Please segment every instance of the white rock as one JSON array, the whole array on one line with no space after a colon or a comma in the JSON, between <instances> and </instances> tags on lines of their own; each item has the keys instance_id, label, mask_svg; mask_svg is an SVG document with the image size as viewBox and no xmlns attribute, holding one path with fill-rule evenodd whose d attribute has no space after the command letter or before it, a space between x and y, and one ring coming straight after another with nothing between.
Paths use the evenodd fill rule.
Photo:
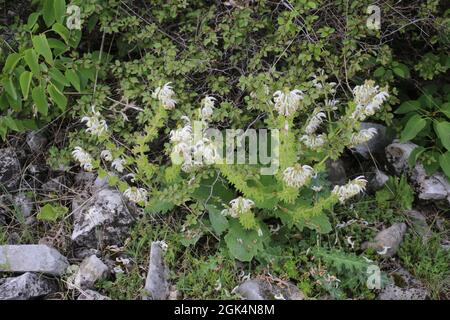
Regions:
<instances>
[{"instance_id":1,"label":"white rock","mask_svg":"<svg viewBox=\"0 0 450 320\"><path fill-rule=\"evenodd\" d=\"M18 195L14 196L13 201L14 206L20 211L23 217L23 218L27 218L31 216L33 209L34 205L31 199L28 197L23 193L19 193Z\"/></svg>"},{"instance_id":2,"label":"white rock","mask_svg":"<svg viewBox=\"0 0 450 320\"><path fill-rule=\"evenodd\" d=\"M0 272L33 272L44 273L54 275L59 275L63 274L69 265L67 259L63 256L55 249L45 245L0 245Z\"/></svg>"},{"instance_id":3,"label":"white rock","mask_svg":"<svg viewBox=\"0 0 450 320\"><path fill-rule=\"evenodd\" d=\"M120 192L112 189L103 189L93 195L91 199L85 202L81 206L79 199L72 206L74 221L74 227L71 239L78 245L93 248L97 248L106 245L120 245L126 238L129 235L130 227L134 219L127 207Z\"/></svg>"},{"instance_id":4,"label":"white rock","mask_svg":"<svg viewBox=\"0 0 450 320\"><path fill-rule=\"evenodd\" d=\"M106 277L108 273L108 268L96 255L92 255L84 259L81 264L75 277L74 282L75 288L79 288L83 289L88 288L92 288L97 281L102 279Z\"/></svg>"},{"instance_id":5,"label":"white rock","mask_svg":"<svg viewBox=\"0 0 450 320\"><path fill-rule=\"evenodd\" d=\"M82 292L77 299L78 300L112 300L108 297L103 295L96 291L87 289L88 290L83 290Z\"/></svg>"},{"instance_id":6,"label":"white rock","mask_svg":"<svg viewBox=\"0 0 450 320\"><path fill-rule=\"evenodd\" d=\"M391 284L385 288L381 291L378 297L379 300L425 300L428 295L428 293L425 289L421 288L401 288L395 285Z\"/></svg>"},{"instance_id":7,"label":"white rock","mask_svg":"<svg viewBox=\"0 0 450 320\"><path fill-rule=\"evenodd\" d=\"M155 300L164 300L168 298L170 293L168 279L168 270L164 261L163 257L164 253L162 248L159 242L152 242L151 247L150 254L150 258L148 272L145 285L145 290L147 294L146 299Z\"/></svg>"},{"instance_id":8,"label":"white rock","mask_svg":"<svg viewBox=\"0 0 450 320\"><path fill-rule=\"evenodd\" d=\"M0 279L0 300L25 300L39 297L47 295L56 291L57 287L56 283L52 280L46 278L42 275L40 275L33 273L28 272L16 277L4 278Z\"/></svg>"},{"instance_id":9,"label":"white rock","mask_svg":"<svg viewBox=\"0 0 450 320\"><path fill-rule=\"evenodd\" d=\"M239 294L246 300L272 300L276 299L295 300L304 300L305 298L304 294L293 284L288 282L285 286L281 287L275 284L271 284L266 281L256 279L247 280L238 287L237 292Z\"/></svg>"},{"instance_id":10,"label":"white rock","mask_svg":"<svg viewBox=\"0 0 450 320\"><path fill-rule=\"evenodd\" d=\"M394 141L395 142L387 146L385 150L386 152L386 156L388 160L391 164L395 170L398 175L404 172L409 169L408 160L411 153L417 146L416 144L409 142L405 143L401 143Z\"/></svg>"}]
</instances>

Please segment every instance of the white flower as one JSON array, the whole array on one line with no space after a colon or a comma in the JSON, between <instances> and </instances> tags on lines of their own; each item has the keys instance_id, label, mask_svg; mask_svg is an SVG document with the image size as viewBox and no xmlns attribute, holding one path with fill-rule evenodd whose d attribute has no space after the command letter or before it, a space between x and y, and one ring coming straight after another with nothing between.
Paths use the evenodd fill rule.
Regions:
<instances>
[{"instance_id":1,"label":"white flower","mask_svg":"<svg viewBox=\"0 0 450 320\"><path fill-rule=\"evenodd\" d=\"M322 134L320 134L316 136L314 135L303 135L300 139L300 141L304 143L308 148L312 149L316 149L321 147L325 144L326 140L326 137Z\"/></svg>"},{"instance_id":2,"label":"white flower","mask_svg":"<svg viewBox=\"0 0 450 320\"><path fill-rule=\"evenodd\" d=\"M379 86L375 86L375 82L371 80L366 80L364 84L360 86L356 86L353 90L354 97L354 101L357 105L354 111L351 116L352 119L360 121L365 120L369 116L373 115L380 108L382 104L390 95L385 91L380 91Z\"/></svg>"},{"instance_id":3,"label":"white flower","mask_svg":"<svg viewBox=\"0 0 450 320\"><path fill-rule=\"evenodd\" d=\"M203 99L202 103L202 107L200 111L200 115L203 120L209 120L211 117L213 113L214 106L216 99L216 98L208 96L207 96Z\"/></svg>"},{"instance_id":4,"label":"white flower","mask_svg":"<svg viewBox=\"0 0 450 320\"><path fill-rule=\"evenodd\" d=\"M209 165L214 163L218 157L216 149L212 142L208 139L207 138L203 138L203 139L196 143L194 150L194 157L195 161L203 160L204 164L205 164Z\"/></svg>"},{"instance_id":5,"label":"white flower","mask_svg":"<svg viewBox=\"0 0 450 320\"><path fill-rule=\"evenodd\" d=\"M314 112L305 129L305 132L310 135L316 132L316 131L319 127L323 121L324 118L326 118L326 114L319 108L317 108Z\"/></svg>"},{"instance_id":6,"label":"white flower","mask_svg":"<svg viewBox=\"0 0 450 320\"><path fill-rule=\"evenodd\" d=\"M124 169L124 165L126 161L124 159L120 158L117 158L113 160L111 165L112 167L113 168L119 172L122 173Z\"/></svg>"},{"instance_id":7,"label":"white flower","mask_svg":"<svg viewBox=\"0 0 450 320\"><path fill-rule=\"evenodd\" d=\"M188 123L182 128L176 130L172 130L170 133L170 141L173 143L179 143L181 142L186 143L190 143L192 140L192 128L190 124Z\"/></svg>"},{"instance_id":8,"label":"white flower","mask_svg":"<svg viewBox=\"0 0 450 320\"><path fill-rule=\"evenodd\" d=\"M299 188L305 185L314 174L314 169L307 165L300 166L302 165L297 164L293 167L289 167L284 170L283 175L283 179L286 185L295 188Z\"/></svg>"},{"instance_id":9,"label":"white flower","mask_svg":"<svg viewBox=\"0 0 450 320\"><path fill-rule=\"evenodd\" d=\"M176 100L173 99L174 94L175 94L170 85L171 82L167 82L163 87L157 87L155 90L152 95L154 98L159 100L162 104L164 108L170 110L174 108L176 104Z\"/></svg>"},{"instance_id":10,"label":"white flower","mask_svg":"<svg viewBox=\"0 0 450 320\"><path fill-rule=\"evenodd\" d=\"M247 213L251 210L254 205L254 203L252 200L241 197L239 197L229 202L231 206L231 207L227 212L231 217L236 218L245 213Z\"/></svg>"},{"instance_id":11,"label":"white flower","mask_svg":"<svg viewBox=\"0 0 450 320\"><path fill-rule=\"evenodd\" d=\"M303 101L302 91L297 89L296 89L289 92L277 91L273 94L274 102L275 103L274 107L281 115L288 116L294 114L299 107L301 99Z\"/></svg>"},{"instance_id":12,"label":"white flower","mask_svg":"<svg viewBox=\"0 0 450 320\"><path fill-rule=\"evenodd\" d=\"M86 171L92 171L93 167L92 162L92 158L89 153L88 153L81 148L82 147L77 146L72 153L73 158L80 163L80 166Z\"/></svg>"},{"instance_id":13,"label":"white flower","mask_svg":"<svg viewBox=\"0 0 450 320\"><path fill-rule=\"evenodd\" d=\"M360 176L345 185L341 186L336 185L332 191L332 193L338 196L340 202L343 203L348 199L364 191L366 187L367 183L367 180L363 177L365 176Z\"/></svg>"},{"instance_id":14,"label":"white flower","mask_svg":"<svg viewBox=\"0 0 450 320\"><path fill-rule=\"evenodd\" d=\"M339 100L331 99L332 100L326 99L325 100L325 109L330 111L337 110L336 104L340 101Z\"/></svg>"},{"instance_id":15,"label":"white flower","mask_svg":"<svg viewBox=\"0 0 450 320\"><path fill-rule=\"evenodd\" d=\"M140 188L133 187L126 189L123 193L123 194L126 198L132 202L137 203L143 203L147 202L147 198L148 192L144 188Z\"/></svg>"},{"instance_id":16,"label":"white flower","mask_svg":"<svg viewBox=\"0 0 450 320\"><path fill-rule=\"evenodd\" d=\"M93 134L91 135L99 136L106 132L108 128L106 121L103 119L101 119L101 115L98 111L94 111L94 108L92 108L92 116L84 116L81 120L81 122L86 122L86 126L87 126L86 132Z\"/></svg>"},{"instance_id":17,"label":"white flower","mask_svg":"<svg viewBox=\"0 0 450 320\"><path fill-rule=\"evenodd\" d=\"M375 128L368 128L370 129L365 129L361 130L357 133L352 135L350 147L354 147L360 144L365 143L372 139L377 133L377 129Z\"/></svg>"},{"instance_id":18,"label":"white flower","mask_svg":"<svg viewBox=\"0 0 450 320\"><path fill-rule=\"evenodd\" d=\"M320 192L323 188L322 186L312 186L311 189L316 192Z\"/></svg>"},{"instance_id":19,"label":"white flower","mask_svg":"<svg viewBox=\"0 0 450 320\"><path fill-rule=\"evenodd\" d=\"M103 150L100 155L102 159L103 159L108 162L112 161L113 159L111 151L107 150Z\"/></svg>"}]
</instances>

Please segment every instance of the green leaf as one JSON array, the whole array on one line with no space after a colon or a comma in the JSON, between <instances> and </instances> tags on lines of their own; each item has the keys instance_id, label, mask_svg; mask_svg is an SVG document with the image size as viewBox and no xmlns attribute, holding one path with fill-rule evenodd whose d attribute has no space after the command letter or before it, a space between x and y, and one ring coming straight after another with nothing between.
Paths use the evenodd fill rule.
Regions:
<instances>
[{"instance_id":1,"label":"green leaf","mask_svg":"<svg viewBox=\"0 0 450 320\"><path fill-rule=\"evenodd\" d=\"M227 218L223 215L221 214L221 210L217 209L217 207L213 205L207 205L206 207L209 214L209 217L212 227L217 235L221 235L224 231L228 229L229 225Z\"/></svg>"},{"instance_id":2,"label":"green leaf","mask_svg":"<svg viewBox=\"0 0 450 320\"><path fill-rule=\"evenodd\" d=\"M450 151L448 151L445 153L440 155L439 159L439 163L441 168L448 178L450 178Z\"/></svg>"},{"instance_id":3,"label":"green leaf","mask_svg":"<svg viewBox=\"0 0 450 320\"><path fill-rule=\"evenodd\" d=\"M6 116L5 118L4 116L4 121L7 127L14 131L18 132L22 130L19 127L18 122L17 122L10 116Z\"/></svg>"},{"instance_id":4,"label":"green leaf","mask_svg":"<svg viewBox=\"0 0 450 320\"><path fill-rule=\"evenodd\" d=\"M52 206L51 204L47 204L40 208L40 209L37 215L37 219L43 221L48 221L53 222L64 216L68 211L68 207L58 206Z\"/></svg>"},{"instance_id":5,"label":"green leaf","mask_svg":"<svg viewBox=\"0 0 450 320\"><path fill-rule=\"evenodd\" d=\"M393 68L393 73L402 78L408 78L410 77L410 73L409 69L406 65L402 64L398 64L397 66Z\"/></svg>"},{"instance_id":6,"label":"green leaf","mask_svg":"<svg viewBox=\"0 0 450 320\"><path fill-rule=\"evenodd\" d=\"M29 15L27 22L27 26L29 30L33 29L34 25L36 24L38 19L41 14L40 12L33 12L33 13Z\"/></svg>"},{"instance_id":7,"label":"green leaf","mask_svg":"<svg viewBox=\"0 0 450 320\"><path fill-rule=\"evenodd\" d=\"M53 80L64 86L69 86L70 83L69 82L61 71L56 68L52 68L49 70L49 74L52 80Z\"/></svg>"},{"instance_id":8,"label":"green leaf","mask_svg":"<svg viewBox=\"0 0 450 320\"><path fill-rule=\"evenodd\" d=\"M43 12L43 18L45 23L47 27L49 27L54 23L55 19L55 15L53 3L53 0L43 0L44 4L43 5L42 14Z\"/></svg>"},{"instance_id":9,"label":"green leaf","mask_svg":"<svg viewBox=\"0 0 450 320\"><path fill-rule=\"evenodd\" d=\"M374 72L374 77L380 78L381 77L385 74L386 71L384 67L380 66L382 67L377 68Z\"/></svg>"},{"instance_id":10,"label":"green leaf","mask_svg":"<svg viewBox=\"0 0 450 320\"><path fill-rule=\"evenodd\" d=\"M55 18L58 23L62 23L64 20L64 19L66 12L66 4L65 0L53 0L54 12Z\"/></svg>"},{"instance_id":11,"label":"green leaf","mask_svg":"<svg viewBox=\"0 0 450 320\"><path fill-rule=\"evenodd\" d=\"M439 110L446 115L449 119L450 117L450 102L445 102L447 103L442 104L439 109L441 109Z\"/></svg>"},{"instance_id":12,"label":"green leaf","mask_svg":"<svg viewBox=\"0 0 450 320\"><path fill-rule=\"evenodd\" d=\"M417 135L426 125L426 120L420 117L420 115L416 114L410 118L407 123L405 127L401 133L401 137L400 142L404 143L405 142L414 139Z\"/></svg>"},{"instance_id":13,"label":"green leaf","mask_svg":"<svg viewBox=\"0 0 450 320\"><path fill-rule=\"evenodd\" d=\"M50 83L47 87L47 90L51 98L61 110L61 111L65 111L66 109L67 103L68 101L64 94L60 91L58 89L56 86Z\"/></svg>"},{"instance_id":14,"label":"green leaf","mask_svg":"<svg viewBox=\"0 0 450 320\"><path fill-rule=\"evenodd\" d=\"M37 109L42 115L47 116L48 112L48 104L45 92L42 86L39 86L32 89L32 96L33 100L36 105Z\"/></svg>"},{"instance_id":15,"label":"green leaf","mask_svg":"<svg viewBox=\"0 0 450 320\"><path fill-rule=\"evenodd\" d=\"M420 109L421 105L419 101L415 100L410 100L402 103L394 112L394 113L399 114L403 114Z\"/></svg>"},{"instance_id":16,"label":"green leaf","mask_svg":"<svg viewBox=\"0 0 450 320\"><path fill-rule=\"evenodd\" d=\"M52 27L52 30L56 32L65 42L67 44L69 43L70 33L68 29L63 25L59 23L55 23Z\"/></svg>"},{"instance_id":17,"label":"green leaf","mask_svg":"<svg viewBox=\"0 0 450 320\"><path fill-rule=\"evenodd\" d=\"M34 49L35 49L38 54L43 56L45 60L49 65L53 65L53 56L46 37L45 34L40 34L40 35L32 37L32 41Z\"/></svg>"},{"instance_id":18,"label":"green leaf","mask_svg":"<svg viewBox=\"0 0 450 320\"><path fill-rule=\"evenodd\" d=\"M11 77L8 77L3 79L3 84L4 88L7 93L13 100L17 100L17 93Z\"/></svg>"},{"instance_id":19,"label":"green leaf","mask_svg":"<svg viewBox=\"0 0 450 320\"><path fill-rule=\"evenodd\" d=\"M38 61L38 57L34 49L29 49L25 51L24 55L24 59L33 74L37 76L40 75L41 72L40 67Z\"/></svg>"},{"instance_id":20,"label":"green leaf","mask_svg":"<svg viewBox=\"0 0 450 320\"><path fill-rule=\"evenodd\" d=\"M310 229L314 230L320 234L324 234L329 233L332 229L332 227L326 214L324 213L320 213L320 214L309 217L301 217L299 221L295 224L301 231L305 225L307 227Z\"/></svg>"},{"instance_id":21,"label":"green leaf","mask_svg":"<svg viewBox=\"0 0 450 320\"><path fill-rule=\"evenodd\" d=\"M14 69L18 62L21 60L22 56L18 53L11 53L7 58L5 64L3 68L3 73L11 73Z\"/></svg>"},{"instance_id":22,"label":"green leaf","mask_svg":"<svg viewBox=\"0 0 450 320\"><path fill-rule=\"evenodd\" d=\"M27 100L31 83L32 78L33 74L32 73L28 71L24 71L20 76L20 78L19 80L22 93L24 100Z\"/></svg>"},{"instance_id":23,"label":"green leaf","mask_svg":"<svg viewBox=\"0 0 450 320\"><path fill-rule=\"evenodd\" d=\"M408 164L411 168L415 166L418 159L421 154L427 149L423 148L425 147L419 146L415 148L414 148L410 155L408 159Z\"/></svg>"},{"instance_id":24,"label":"green leaf","mask_svg":"<svg viewBox=\"0 0 450 320\"><path fill-rule=\"evenodd\" d=\"M224 238L228 248L232 256L241 261L251 261L258 251L263 249L263 237L259 237L256 231L252 230L245 230L237 220L234 219L230 221L230 226L229 231Z\"/></svg>"},{"instance_id":25,"label":"green leaf","mask_svg":"<svg viewBox=\"0 0 450 320\"><path fill-rule=\"evenodd\" d=\"M81 86L80 79L75 71L71 69L67 69L65 72L65 76L66 78L78 92L81 92Z\"/></svg>"},{"instance_id":26,"label":"green leaf","mask_svg":"<svg viewBox=\"0 0 450 320\"><path fill-rule=\"evenodd\" d=\"M450 150L450 122L444 121L440 122L435 122L434 129L442 144L447 150Z\"/></svg>"}]
</instances>

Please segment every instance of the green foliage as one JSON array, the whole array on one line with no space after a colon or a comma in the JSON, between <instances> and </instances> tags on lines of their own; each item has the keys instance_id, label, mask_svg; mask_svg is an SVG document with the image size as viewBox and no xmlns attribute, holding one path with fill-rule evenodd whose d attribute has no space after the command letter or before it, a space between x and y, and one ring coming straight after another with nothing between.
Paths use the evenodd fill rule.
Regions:
<instances>
[{"instance_id":1,"label":"green foliage","mask_svg":"<svg viewBox=\"0 0 450 320\"><path fill-rule=\"evenodd\" d=\"M51 205L52 204L47 204L40 208L40 209L37 215L37 219L43 221L48 221L53 222L63 217L68 212L68 208L67 207Z\"/></svg>"},{"instance_id":2,"label":"green foliage","mask_svg":"<svg viewBox=\"0 0 450 320\"><path fill-rule=\"evenodd\" d=\"M412 209L412 205L414 200L414 192L412 188L408 183L406 178L403 174L400 178L391 176L382 189L376 192L376 200L379 208L386 208L391 206L391 204L395 205L398 209L403 210L408 210Z\"/></svg>"}]
</instances>

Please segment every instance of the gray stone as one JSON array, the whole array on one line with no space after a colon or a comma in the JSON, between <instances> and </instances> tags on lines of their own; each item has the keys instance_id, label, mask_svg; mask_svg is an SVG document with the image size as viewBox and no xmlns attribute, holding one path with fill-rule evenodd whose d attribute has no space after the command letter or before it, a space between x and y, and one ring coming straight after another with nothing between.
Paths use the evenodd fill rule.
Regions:
<instances>
[{"instance_id":1,"label":"gray stone","mask_svg":"<svg viewBox=\"0 0 450 320\"><path fill-rule=\"evenodd\" d=\"M0 186L2 185L8 190L12 190L16 188L20 179L21 175L21 170L20 163L17 156L15 152L12 148L5 148L0 150Z\"/></svg>"},{"instance_id":2,"label":"gray stone","mask_svg":"<svg viewBox=\"0 0 450 320\"><path fill-rule=\"evenodd\" d=\"M276 299L295 300L304 300L305 298L304 294L293 284L288 282L282 286L276 285L260 279L251 279L253 280L248 280L243 283L238 287L237 292L239 294L246 300L272 300Z\"/></svg>"},{"instance_id":3,"label":"gray stone","mask_svg":"<svg viewBox=\"0 0 450 320\"><path fill-rule=\"evenodd\" d=\"M96 291L87 289L88 290L83 290L82 292L77 299L78 300L112 300L108 297L103 295Z\"/></svg>"},{"instance_id":4,"label":"gray stone","mask_svg":"<svg viewBox=\"0 0 450 320\"><path fill-rule=\"evenodd\" d=\"M92 248L97 248L106 245L119 245L123 243L130 231L130 227L134 220L134 218L127 207L122 195L119 191L111 189L103 189L94 194L91 198L86 201L82 202L78 198L72 205L72 209L74 221L74 228L71 238L77 245Z\"/></svg>"},{"instance_id":5,"label":"gray stone","mask_svg":"<svg viewBox=\"0 0 450 320\"><path fill-rule=\"evenodd\" d=\"M445 176L439 172L436 173L431 176L427 176L426 172L422 164L418 164L412 169L411 180L415 186L416 184L418 191L418 198L424 200L441 200L449 198L450 186Z\"/></svg>"},{"instance_id":6,"label":"gray stone","mask_svg":"<svg viewBox=\"0 0 450 320\"><path fill-rule=\"evenodd\" d=\"M42 152L44 147L47 143L47 139L42 133L36 132L30 131L32 132L28 132L26 138L26 142L28 146L32 152Z\"/></svg>"},{"instance_id":7,"label":"gray stone","mask_svg":"<svg viewBox=\"0 0 450 320\"><path fill-rule=\"evenodd\" d=\"M150 256L148 272L145 285L145 290L147 294L146 299L157 300L164 300L168 298L170 293L169 289L168 276L168 270L163 258L164 250L159 242L152 242L150 252Z\"/></svg>"},{"instance_id":8,"label":"gray stone","mask_svg":"<svg viewBox=\"0 0 450 320\"><path fill-rule=\"evenodd\" d=\"M83 260L75 277L74 283L75 287L83 289L88 288L92 288L97 281L102 279L106 277L108 273L108 268L96 255L91 255Z\"/></svg>"},{"instance_id":9,"label":"gray stone","mask_svg":"<svg viewBox=\"0 0 450 320\"><path fill-rule=\"evenodd\" d=\"M400 174L404 172L409 169L408 160L411 153L417 146L417 145L410 142L405 143L401 143L394 141L395 142L387 146L385 150L387 159L395 170L396 174Z\"/></svg>"},{"instance_id":10,"label":"gray stone","mask_svg":"<svg viewBox=\"0 0 450 320\"><path fill-rule=\"evenodd\" d=\"M27 195L23 193L20 193L13 197L13 204L17 210L19 210L24 218L27 218L31 216L34 206L34 205L32 201Z\"/></svg>"},{"instance_id":11,"label":"gray stone","mask_svg":"<svg viewBox=\"0 0 450 320\"><path fill-rule=\"evenodd\" d=\"M381 291L378 297L378 300L424 300L428 297L428 292L422 288L402 288L392 284L390 284L385 288Z\"/></svg>"},{"instance_id":12,"label":"gray stone","mask_svg":"<svg viewBox=\"0 0 450 320\"><path fill-rule=\"evenodd\" d=\"M32 298L36 298L44 296L54 292L57 290L57 285L53 280L45 278L43 275L39 275L34 273L27 272L17 277L13 277L0 279L0 300L27 300Z\"/></svg>"},{"instance_id":13,"label":"gray stone","mask_svg":"<svg viewBox=\"0 0 450 320\"><path fill-rule=\"evenodd\" d=\"M375 169L375 174L371 180L370 181L370 189L375 191L380 189L388 182L389 178L389 176L384 172L378 169Z\"/></svg>"},{"instance_id":14,"label":"gray stone","mask_svg":"<svg viewBox=\"0 0 450 320\"><path fill-rule=\"evenodd\" d=\"M397 251L402 241L406 231L407 227L405 223L396 223L390 227L379 232L376 236L373 242L367 242L363 243L362 247L363 249L370 248L374 248L378 253L382 252L384 256L390 257L394 255Z\"/></svg>"},{"instance_id":15,"label":"gray stone","mask_svg":"<svg viewBox=\"0 0 450 320\"><path fill-rule=\"evenodd\" d=\"M64 176L57 176L59 177L52 178L43 184L42 187L41 186L43 192L50 193L58 193L64 190L65 187Z\"/></svg>"},{"instance_id":16,"label":"gray stone","mask_svg":"<svg viewBox=\"0 0 450 320\"><path fill-rule=\"evenodd\" d=\"M331 160L327 161L326 164L328 179L332 185L343 185L347 182L347 178L346 171L344 166L344 162L342 160L338 159L333 161Z\"/></svg>"},{"instance_id":17,"label":"gray stone","mask_svg":"<svg viewBox=\"0 0 450 320\"><path fill-rule=\"evenodd\" d=\"M66 258L63 256L55 249L45 245L0 245L0 272L36 272L54 275L60 275L64 273L69 264Z\"/></svg>"},{"instance_id":18,"label":"gray stone","mask_svg":"<svg viewBox=\"0 0 450 320\"><path fill-rule=\"evenodd\" d=\"M369 159L371 155L383 153L384 149L388 144L392 142L392 138L389 137L387 133L387 127L383 125L375 123L366 122L362 122L360 128L362 130L366 130L370 128L373 128L377 130L377 134L370 140L365 143L354 146L352 150L364 157L364 158Z\"/></svg>"}]
</instances>

